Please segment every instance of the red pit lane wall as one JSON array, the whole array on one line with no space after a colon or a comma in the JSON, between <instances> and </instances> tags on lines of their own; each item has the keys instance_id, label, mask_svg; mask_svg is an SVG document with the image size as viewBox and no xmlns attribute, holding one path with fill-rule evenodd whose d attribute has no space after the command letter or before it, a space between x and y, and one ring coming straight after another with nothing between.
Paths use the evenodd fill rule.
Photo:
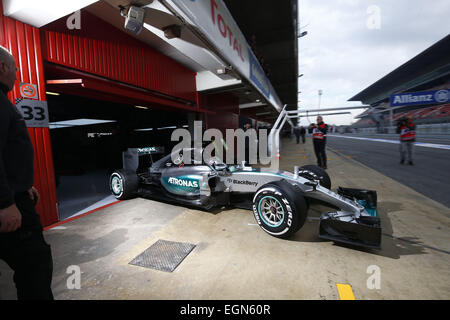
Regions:
<instances>
[{"instance_id":1,"label":"red pit lane wall","mask_svg":"<svg viewBox=\"0 0 450 320\"><path fill-rule=\"evenodd\" d=\"M80 29L68 30L67 21L70 16L64 17L41 28L41 34L44 60L71 68L83 71L103 77L145 89L159 92L169 96L193 102L196 102L196 86L195 73L177 62L153 49L129 35L123 30L118 29L85 10L81 10L80 17Z\"/></svg>"},{"instance_id":2,"label":"red pit lane wall","mask_svg":"<svg viewBox=\"0 0 450 320\"><path fill-rule=\"evenodd\" d=\"M13 104L16 98L21 98L19 87L20 82L31 83L38 85L38 100L46 100L45 89L45 82L43 70L43 61L41 53L40 30L10 18L3 16L3 8L2 1L0 0L0 44L8 49L14 56L18 67L17 78L18 79L14 88L8 95ZM34 147L34 169L35 175L34 180L34 184L40 193L41 199L36 208L40 216L43 226L49 225L58 221L56 190L51 146L49 128L27 128Z\"/></svg>"}]
</instances>

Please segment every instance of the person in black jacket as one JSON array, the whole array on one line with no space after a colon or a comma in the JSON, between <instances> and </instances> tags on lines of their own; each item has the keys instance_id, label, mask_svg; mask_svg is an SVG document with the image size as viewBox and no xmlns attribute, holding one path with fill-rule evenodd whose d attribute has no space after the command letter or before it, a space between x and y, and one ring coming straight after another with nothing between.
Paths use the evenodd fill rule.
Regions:
<instances>
[{"instance_id":1,"label":"person in black jacket","mask_svg":"<svg viewBox=\"0 0 450 320\"><path fill-rule=\"evenodd\" d=\"M294 133L296 137L296 143L299 144L300 140L300 136L304 145L305 141L305 137L306 131L304 127L298 125L298 126L294 128Z\"/></svg>"},{"instance_id":2,"label":"person in black jacket","mask_svg":"<svg viewBox=\"0 0 450 320\"><path fill-rule=\"evenodd\" d=\"M317 124L311 124L309 127L309 133L312 133L313 137L313 141L315 154L317 159L318 166L324 169L327 169L327 158L325 150L326 144L326 137L328 130L328 125L324 123L322 117L318 115L317 120Z\"/></svg>"},{"instance_id":3,"label":"person in black jacket","mask_svg":"<svg viewBox=\"0 0 450 320\"><path fill-rule=\"evenodd\" d=\"M305 138L306 130L302 125L300 128L300 135L302 139L302 143L305 144Z\"/></svg>"},{"instance_id":4,"label":"person in black jacket","mask_svg":"<svg viewBox=\"0 0 450 320\"><path fill-rule=\"evenodd\" d=\"M49 300L53 299L51 285L53 265L50 247L45 241L39 217L35 210L35 205L39 200L39 193L33 186L34 175L33 170L34 150L23 117L16 107L9 101L7 94L15 85L17 68L13 56L4 48L0 46L0 259L4 260L14 271L14 281L16 286L18 299L44 299Z\"/></svg>"},{"instance_id":5,"label":"person in black jacket","mask_svg":"<svg viewBox=\"0 0 450 320\"><path fill-rule=\"evenodd\" d=\"M294 134L296 137L296 144L299 144L300 138L300 127L298 126L297 125L294 129Z\"/></svg>"}]
</instances>

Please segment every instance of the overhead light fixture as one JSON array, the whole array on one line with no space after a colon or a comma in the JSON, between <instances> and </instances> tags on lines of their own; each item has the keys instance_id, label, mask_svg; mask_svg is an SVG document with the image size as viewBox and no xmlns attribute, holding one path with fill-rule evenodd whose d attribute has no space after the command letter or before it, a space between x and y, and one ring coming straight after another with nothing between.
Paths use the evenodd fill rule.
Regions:
<instances>
[{"instance_id":1,"label":"overhead light fixture","mask_svg":"<svg viewBox=\"0 0 450 320\"><path fill-rule=\"evenodd\" d=\"M262 100L258 99L254 102L260 103L261 101Z\"/></svg>"},{"instance_id":2,"label":"overhead light fixture","mask_svg":"<svg viewBox=\"0 0 450 320\"><path fill-rule=\"evenodd\" d=\"M216 71L216 72L218 75L222 75L227 73L227 69L225 68L218 68Z\"/></svg>"},{"instance_id":3,"label":"overhead light fixture","mask_svg":"<svg viewBox=\"0 0 450 320\"><path fill-rule=\"evenodd\" d=\"M156 129L158 130L173 129L175 129L178 127L174 126L170 126L168 127L162 127Z\"/></svg>"},{"instance_id":4,"label":"overhead light fixture","mask_svg":"<svg viewBox=\"0 0 450 320\"><path fill-rule=\"evenodd\" d=\"M216 69L216 74L219 75L234 75L234 74L232 66L223 66L221 67Z\"/></svg>"},{"instance_id":5,"label":"overhead light fixture","mask_svg":"<svg viewBox=\"0 0 450 320\"><path fill-rule=\"evenodd\" d=\"M135 108L144 109L150 109L148 107L144 106L140 106L136 105Z\"/></svg>"},{"instance_id":6,"label":"overhead light fixture","mask_svg":"<svg viewBox=\"0 0 450 320\"><path fill-rule=\"evenodd\" d=\"M60 94L59 93L51 92L46 92L47 95L52 95L59 96Z\"/></svg>"},{"instance_id":7,"label":"overhead light fixture","mask_svg":"<svg viewBox=\"0 0 450 320\"><path fill-rule=\"evenodd\" d=\"M49 128L51 129L67 127L84 126L103 124L118 122L114 120L89 119L83 118L81 119L76 119L60 121L52 122L49 123Z\"/></svg>"},{"instance_id":8,"label":"overhead light fixture","mask_svg":"<svg viewBox=\"0 0 450 320\"><path fill-rule=\"evenodd\" d=\"M144 8L137 7L135 6L131 6L126 14L124 13L125 7L121 6L119 6L121 13L122 16L125 17L125 23L124 25L125 29L137 35L141 32L144 24L145 11Z\"/></svg>"}]
</instances>

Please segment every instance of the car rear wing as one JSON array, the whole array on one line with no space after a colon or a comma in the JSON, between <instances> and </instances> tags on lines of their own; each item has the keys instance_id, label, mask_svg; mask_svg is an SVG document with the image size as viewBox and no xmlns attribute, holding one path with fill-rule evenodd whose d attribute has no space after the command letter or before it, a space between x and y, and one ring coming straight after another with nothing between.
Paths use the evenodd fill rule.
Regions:
<instances>
[{"instance_id":1,"label":"car rear wing","mask_svg":"<svg viewBox=\"0 0 450 320\"><path fill-rule=\"evenodd\" d=\"M162 146L149 146L151 147L133 148L128 148L127 150L123 151L122 155L123 169L130 170L136 172L139 168L150 167L154 160L152 156L155 155L165 155L165 148Z\"/></svg>"}]
</instances>

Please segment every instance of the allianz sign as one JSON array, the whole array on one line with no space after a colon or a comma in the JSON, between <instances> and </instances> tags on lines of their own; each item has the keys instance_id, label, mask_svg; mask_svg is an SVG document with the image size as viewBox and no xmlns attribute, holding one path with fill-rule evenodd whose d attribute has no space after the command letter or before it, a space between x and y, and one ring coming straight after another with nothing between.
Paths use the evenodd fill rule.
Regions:
<instances>
[{"instance_id":1,"label":"allianz sign","mask_svg":"<svg viewBox=\"0 0 450 320\"><path fill-rule=\"evenodd\" d=\"M431 104L435 104L448 103L450 100L450 90L444 90L439 90L419 92L414 92L395 94L391 95L390 99L390 103L391 107L400 106L418 105Z\"/></svg>"}]
</instances>

